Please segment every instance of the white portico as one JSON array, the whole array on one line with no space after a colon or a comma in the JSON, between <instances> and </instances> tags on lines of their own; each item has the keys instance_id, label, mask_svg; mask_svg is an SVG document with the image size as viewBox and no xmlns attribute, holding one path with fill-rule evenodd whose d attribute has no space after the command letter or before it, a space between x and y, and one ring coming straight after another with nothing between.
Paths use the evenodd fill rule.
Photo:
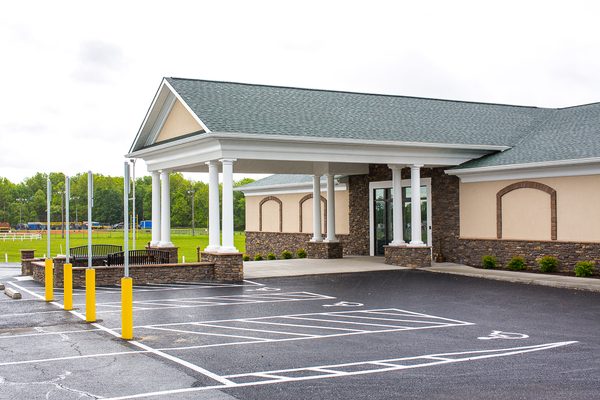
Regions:
<instances>
[{"instance_id":1,"label":"white portico","mask_svg":"<svg viewBox=\"0 0 600 400\"><path fill-rule=\"evenodd\" d=\"M403 237L402 198L402 169L410 168L410 186L413 193L420 193L422 168L453 166L508 147L500 144L481 144L466 135L461 144L444 139L435 132L448 126L444 123L418 130L408 123L402 109L406 107L407 97L324 91L172 78L164 78L127 157L143 158L152 176L152 246L167 248L174 246L170 237L170 193L169 172L209 172L209 242L205 252L228 254L237 252L233 242L233 173L309 174L313 176L312 203L312 223L314 227L308 248L313 250L314 256L341 257L343 246L336 231L336 213L335 176L367 175L371 164L387 164L392 171L393 215L393 239L388 245L394 247L422 247L426 245L421 239L421 207L419 201L413 201L411 215L411 239L408 244ZM219 208L219 174L223 189L222 208ZM324 218L326 227L324 235L320 230ZM325 188L320 178L325 177Z\"/></svg>"}]
</instances>

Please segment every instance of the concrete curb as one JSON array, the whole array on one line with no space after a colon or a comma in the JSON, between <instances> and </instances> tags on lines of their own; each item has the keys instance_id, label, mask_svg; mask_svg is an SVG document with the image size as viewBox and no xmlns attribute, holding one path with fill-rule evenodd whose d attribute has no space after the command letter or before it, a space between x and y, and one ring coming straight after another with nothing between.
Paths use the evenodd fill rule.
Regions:
<instances>
[{"instance_id":1,"label":"concrete curb","mask_svg":"<svg viewBox=\"0 0 600 400\"><path fill-rule=\"evenodd\" d=\"M5 288L4 293L9 297L13 299L20 299L22 298L21 293L12 288Z\"/></svg>"}]
</instances>

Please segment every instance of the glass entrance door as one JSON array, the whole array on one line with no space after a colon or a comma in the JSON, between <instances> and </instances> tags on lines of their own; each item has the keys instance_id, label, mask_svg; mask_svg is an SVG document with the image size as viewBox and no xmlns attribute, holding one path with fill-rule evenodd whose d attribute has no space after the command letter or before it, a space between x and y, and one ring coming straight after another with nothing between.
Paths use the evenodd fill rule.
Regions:
<instances>
[{"instance_id":1,"label":"glass entrance door","mask_svg":"<svg viewBox=\"0 0 600 400\"><path fill-rule=\"evenodd\" d=\"M384 256L384 246L393 241L393 193L391 188L378 188L373 190L373 199L374 225L373 229L374 239L374 255L379 256ZM412 240L411 223L411 207L412 195L410 187L402 187L403 225L403 239L407 244ZM428 211L427 197L428 193L427 186L422 186L420 191L422 239L424 244L429 244Z\"/></svg>"},{"instance_id":2,"label":"glass entrance door","mask_svg":"<svg viewBox=\"0 0 600 400\"><path fill-rule=\"evenodd\" d=\"M384 255L384 246L389 244L393 240L392 199L392 193L391 188L383 188L379 189L374 189L374 214L375 255L382 256Z\"/></svg>"}]
</instances>

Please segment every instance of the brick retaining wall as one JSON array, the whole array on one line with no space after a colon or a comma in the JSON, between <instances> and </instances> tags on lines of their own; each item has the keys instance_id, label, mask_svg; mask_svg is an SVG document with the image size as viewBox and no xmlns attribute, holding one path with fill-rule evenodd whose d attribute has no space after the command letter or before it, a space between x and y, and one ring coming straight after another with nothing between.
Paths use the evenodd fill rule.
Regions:
<instances>
[{"instance_id":1,"label":"brick retaining wall","mask_svg":"<svg viewBox=\"0 0 600 400\"><path fill-rule=\"evenodd\" d=\"M214 264L210 263L202 262L200 263L170 264L138 265L133 265L129 267L130 274L135 284L165 283L182 282L198 282L216 279L215 278ZM123 275L124 266L100 266L95 268L97 286L118 285ZM73 267L73 287L85 287L85 267ZM63 269L64 259L55 261L54 273L55 287L63 287ZM45 274L43 262L32 262L34 281L43 283Z\"/></svg>"}]
</instances>

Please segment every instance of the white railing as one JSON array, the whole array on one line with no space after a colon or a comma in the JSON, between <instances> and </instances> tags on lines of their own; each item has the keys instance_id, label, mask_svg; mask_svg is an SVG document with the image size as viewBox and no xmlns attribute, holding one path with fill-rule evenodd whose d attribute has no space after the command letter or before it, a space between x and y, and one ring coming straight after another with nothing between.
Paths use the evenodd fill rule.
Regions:
<instances>
[{"instance_id":1,"label":"white railing","mask_svg":"<svg viewBox=\"0 0 600 400\"><path fill-rule=\"evenodd\" d=\"M0 240L5 241L18 241L31 240L29 241L35 240L42 239L42 233L33 233L11 232L0 232Z\"/></svg>"}]
</instances>

